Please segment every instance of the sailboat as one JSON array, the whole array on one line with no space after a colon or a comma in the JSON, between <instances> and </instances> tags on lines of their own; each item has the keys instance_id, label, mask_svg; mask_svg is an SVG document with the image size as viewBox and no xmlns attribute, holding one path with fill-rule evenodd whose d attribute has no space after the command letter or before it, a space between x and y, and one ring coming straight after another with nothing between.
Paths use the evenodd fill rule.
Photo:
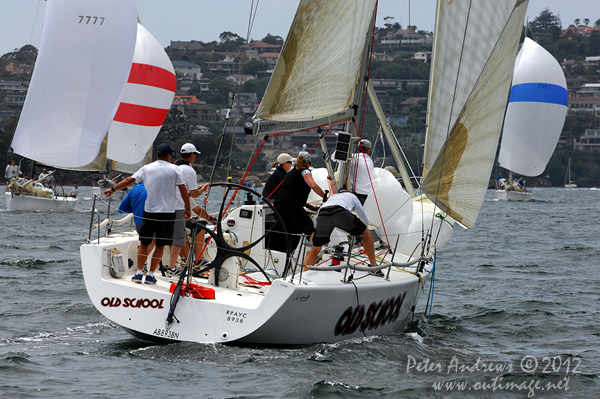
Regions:
<instances>
[{"instance_id":1,"label":"sailboat","mask_svg":"<svg viewBox=\"0 0 600 399\"><path fill-rule=\"evenodd\" d=\"M577 188L577 184L573 181L571 179L571 173L570 168L571 160L570 158L568 159L567 172L565 178L564 187L567 188Z\"/></svg>"},{"instance_id":2,"label":"sailboat","mask_svg":"<svg viewBox=\"0 0 600 399\"><path fill-rule=\"evenodd\" d=\"M502 138L498 159L500 166L510 171L510 177L505 187L495 190L495 198L501 200L526 201L531 199L532 193L517 181L513 180L512 174L517 173L524 176L537 176L543 173L559 139L568 109L568 95L564 73L560 65L550 53L529 38L525 39L516 61L509 103L506 113Z\"/></svg>"},{"instance_id":3,"label":"sailboat","mask_svg":"<svg viewBox=\"0 0 600 399\"><path fill-rule=\"evenodd\" d=\"M60 5L48 4L40 51L30 87L12 144L14 152L36 161L63 169L100 172L107 168L107 158L111 160L111 169L131 173L151 160L152 145L169 110L176 88L176 79L173 67L164 50L150 32L137 22L135 1L120 2L116 1L105 2L95 1L83 3L73 0ZM71 211L75 200L67 197L64 202L55 198L49 204L37 195L27 195L21 190L14 190L7 201L9 209ZM64 59L75 60L65 64ZM54 71L61 71L54 76Z\"/></svg>"},{"instance_id":4,"label":"sailboat","mask_svg":"<svg viewBox=\"0 0 600 399\"><path fill-rule=\"evenodd\" d=\"M12 143L15 153L44 164L65 168L81 167L91 162L96 156L122 95L130 68L136 34L136 9L134 0L85 1L68 0L59 2L48 2L39 53L23 108ZM21 204L35 202L31 206L38 209L48 209L49 204L42 204L36 197L20 195L13 192L10 196L10 209L21 209Z\"/></svg>"},{"instance_id":5,"label":"sailboat","mask_svg":"<svg viewBox=\"0 0 600 399\"><path fill-rule=\"evenodd\" d=\"M203 270L209 277L192 277L192 272L179 279L160 276L156 285L135 284L130 281L136 266L137 235L133 232L99 231L104 226L116 226L121 221L108 219L91 227L89 240L80 249L85 286L93 304L108 319L141 339L211 343L243 343L277 345L302 345L401 332L412 321L419 298L434 271L437 250L450 242L453 224L472 228L483 202L498 142L527 1L441 1L437 3L436 34L431 82L423 183L420 191L413 191L403 164L406 191L389 170L376 168L372 180L373 192L364 204L381 265L367 268L357 243L343 232L335 230L329 246L320 254L321 264L303 273L302 266L307 244L306 237L295 247L276 252L265 247L263 238L274 233L269 226L280 217L270 203L258 204L259 193L241 184L215 183L210 191L223 196L215 225L192 225L192 237L198 227L205 229L210 242L205 247L213 259ZM254 117L244 125L248 132L262 137L262 145L273 136L311 129L327 155L330 151L324 141L325 131L344 123L344 151L351 155L359 138L365 98L369 97L378 114L384 116L375 93L367 80L377 0L301 0L283 49L263 99ZM341 156L335 167L326 155L327 167L313 170L314 179L322 188L336 192L348 183L348 166ZM387 124L383 118L388 145L395 147L395 160L400 152ZM320 198L311 192L309 201L318 204ZM368 272L382 269L384 278ZM190 256L185 270L195 262ZM243 191L244 202L236 205Z\"/></svg>"}]
</instances>

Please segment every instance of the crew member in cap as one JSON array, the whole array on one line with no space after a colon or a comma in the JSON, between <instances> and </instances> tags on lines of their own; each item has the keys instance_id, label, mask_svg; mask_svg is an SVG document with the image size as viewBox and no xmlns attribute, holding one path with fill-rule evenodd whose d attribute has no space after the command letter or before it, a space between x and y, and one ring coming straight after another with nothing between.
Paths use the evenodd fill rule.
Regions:
<instances>
[{"instance_id":1,"label":"crew member in cap","mask_svg":"<svg viewBox=\"0 0 600 399\"><path fill-rule=\"evenodd\" d=\"M275 170L268 179L265 184L262 194L264 198L272 203L274 200L275 194L282 183L286 175L292 168L293 164L296 160L286 153L283 153L278 156L276 161L271 163L271 166L276 168Z\"/></svg>"},{"instance_id":2,"label":"crew member in cap","mask_svg":"<svg viewBox=\"0 0 600 399\"><path fill-rule=\"evenodd\" d=\"M147 198L145 203L142 223L139 235L140 243L137 256L137 272L131 280L136 283L142 283L143 277L143 268L149 254L149 246L152 242L154 235L156 238L156 247L150 263L150 269L145 279L145 284L156 284L154 274L162 257L165 245L172 245L173 229L175 216L176 192L179 191L185 205L185 209L182 216L189 218L191 214L189 196L181 172L178 167L170 163L172 155L175 151L169 144L163 143L158 146L157 155L158 160L142 167L130 177L123 180L104 192L105 196L110 196L117 190L127 187L135 182L144 181L147 193Z\"/></svg>"},{"instance_id":3,"label":"crew member in cap","mask_svg":"<svg viewBox=\"0 0 600 399\"><path fill-rule=\"evenodd\" d=\"M358 153L355 159L357 165L352 177L350 178L355 179L353 187L354 187L354 193L363 206L369 195L372 191L372 179L374 179L374 168L372 159L370 157L371 145L370 140L362 139L358 146Z\"/></svg>"},{"instance_id":4,"label":"crew member in cap","mask_svg":"<svg viewBox=\"0 0 600 399\"><path fill-rule=\"evenodd\" d=\"M295 167L286 175L275 197L274 206L283 220L287 232L293 234L290 236L291 250L293 251L299 243L301 233L311 236L314 231L314 226L311 219L304 209L311 190L324 199L325 194L318 184L314 180L310 171L311 161L311 155L307 153L298 155ZM271 237L273 245L269 245L269 248L281 251L285 251L285 241L277 239L276 237Z\"/></svg>"},{"instance_id":5,"label":"crew member in cap","mask_svg":"<svg viewBox=\"0 0 600 399\"><path fill-rule=\"evenodd\" d=\"M180 149L181 160L176 161L175 164L179 170L186 186L186 195L189 191L189 197L196 198L209 189L209 183L204 184L199 190L197 183L197 175L191 164L195 162L196 156L201 154L192 143L185 143ZM186 208L181 193L177 192L177 198L175 208L175 218L173 238L173 242L171 249L169 268L166 273L171 276L179 275L179 271L176 267L176 263L183 248L185 248L187 242L185 220L183 217L183 213ZM200 242L203 242L204 234L204 230L201 230L201 237L197 237Z\"/></svg>"}]
</instances>

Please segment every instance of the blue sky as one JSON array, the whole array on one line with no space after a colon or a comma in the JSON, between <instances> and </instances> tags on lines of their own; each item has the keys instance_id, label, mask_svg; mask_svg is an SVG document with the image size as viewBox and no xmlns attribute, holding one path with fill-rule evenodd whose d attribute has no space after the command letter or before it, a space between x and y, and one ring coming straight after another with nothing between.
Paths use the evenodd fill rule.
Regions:
<instances>
[{"instance_id":1,"label":"blue sky","mask_svg":"<svg viewBox=\"0 0 600 399\"><path fill-rule=\"evenodd\" d=\"M140 19L143 25L150 30L163 46L167 46L171 40L194 40L208 41L217 40L220 33L224 31L232 31L242 36L246 35L251 3L259 4L251 38L260 39L268 33L285 37L294 15L299 0L138 0L138 7ZM0 0L0 55L27 44L39 46L46 2L45 0ZM577 18L582 19L589 18L592 24L600 18L600 0L530 0L528 14L529 20L533 20L546 7L560 16L565 28ZM435 0L410 0L410 24L429 31L433 30L435 10ZM404 27L409 24L409 0L379 0L378 26L382 26L384 17L391 16Z\"/></svg>"}]
</instances>

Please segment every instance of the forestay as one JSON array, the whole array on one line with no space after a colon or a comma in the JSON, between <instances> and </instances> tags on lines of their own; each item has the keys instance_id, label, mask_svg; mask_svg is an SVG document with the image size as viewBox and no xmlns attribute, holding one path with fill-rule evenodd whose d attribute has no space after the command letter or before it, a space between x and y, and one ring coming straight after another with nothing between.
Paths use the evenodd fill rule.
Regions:
<instances>
[{"instance_id":1,"label":"forestay","mask_svg":"<svg viewBox=\"0 0 600 399\"><path fill-rule=\"evenodd\" d=\"M12 145L16 153L40 162L61 167L79 167L92 162L96 156L117 109L131 66L136 37L137 8L135 0L63 0L48 2L39 53L29 89Z\"/></svg>"},{"instance_id":2,"label":"forestay","mask_svg":"<svg viewBox=\"0 0 600 399\"><path fill-rule=\"evenodd\" d=\"M355 102L355 87L362 77L360 71L367 55L365 49L371 40L370 36L377 0L302 0L300 4L284 46L263 99L254 117L254 132L261 133L308 128L348 119L353 116L352 106Z\"/></svg>"},{"instance_id":3,"label":"forestay","mask_svg":"<svg viewBox=\"0 0 600 399\"><path fill-rule=\"evenodd\" d=\"M515 64L511 93L505 119L500 151L498 160L501 166L509 170L525 176L537 176L543 173L559 139L564 123L568 107L568 94L565 77L560 65L552 55L532 40L526 37Z\"/></svg>"},{"instance_id":4,"label":"forestay","mask_svg":"<svg viewBox=\"0 0 600 399\"><path fill-rule=\"evenodd\" d=\"M423 189L430 199L456 220L466 227L473 227L483 202L494 160L509 92L512 73L517 52L517 48L527 7L528 0L513 0L495 1L474 0L470 1L439 1L436 18L436 29L428 108L428 127L425 146Z\"/></svg>"}]
</instances>

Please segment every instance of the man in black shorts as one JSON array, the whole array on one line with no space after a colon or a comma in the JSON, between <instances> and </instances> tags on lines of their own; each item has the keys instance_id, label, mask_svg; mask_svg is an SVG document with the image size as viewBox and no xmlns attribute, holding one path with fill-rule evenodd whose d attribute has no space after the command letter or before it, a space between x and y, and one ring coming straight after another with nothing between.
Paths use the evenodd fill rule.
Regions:
<instances>
[{"instance_id":1,"label":"man in black shorts","mask_svg":"<svg viewBox=\"0 0 600 399\"><path fill-rule=\"evenodd\" d=\"M313 266L320 251L323 245L329 242L332 231L336 227L352 235L361 235L364 249L369 259L371 266L377 266L373 241L368 227L368 219L360 202L354 194L347 192L340 192L340 193L332 195L320 209L317 219L316 230L312 241L313 245L306 258L305 263L306 266ZM358 217L352 213L356 212Z\"/></svg>"}]
</instances>

